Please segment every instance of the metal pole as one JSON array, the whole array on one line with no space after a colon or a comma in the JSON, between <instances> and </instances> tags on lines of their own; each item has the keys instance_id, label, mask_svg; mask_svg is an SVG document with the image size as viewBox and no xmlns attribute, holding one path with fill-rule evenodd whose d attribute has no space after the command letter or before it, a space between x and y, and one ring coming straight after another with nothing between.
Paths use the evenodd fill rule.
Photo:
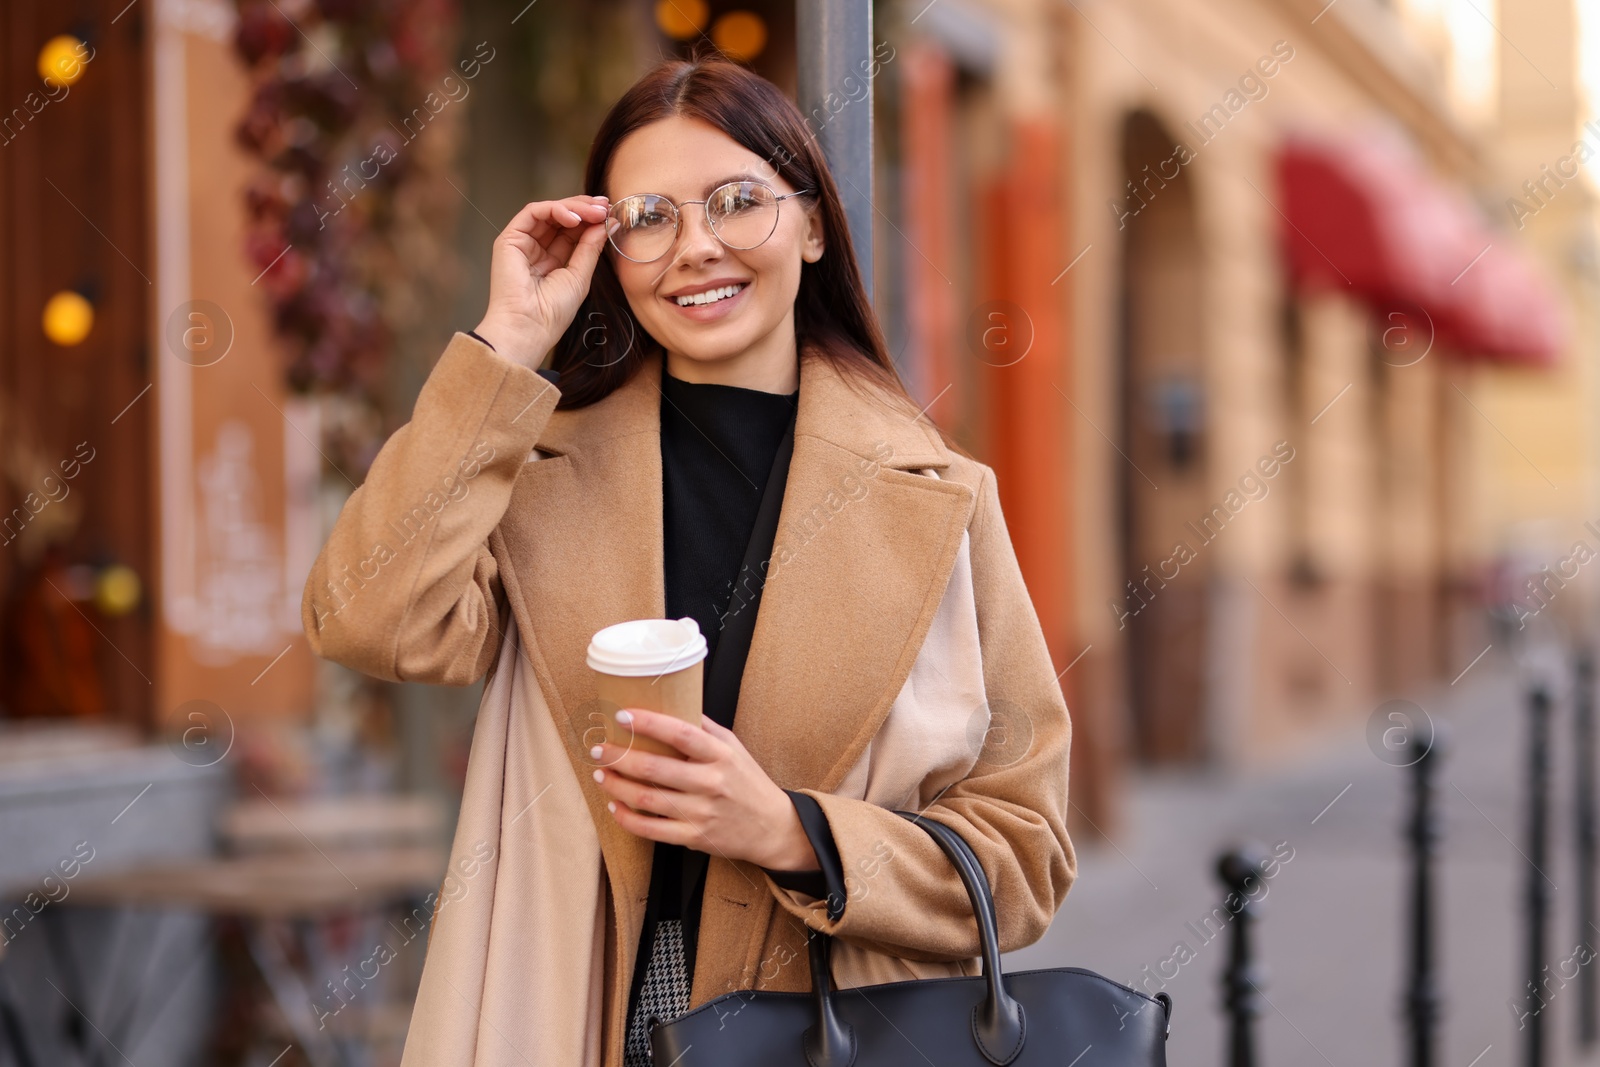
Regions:
<instances>
[{"instance_id":1,"label":"metal pole","mask_svg":"<svg viewBox=\"0 0 1600 1067\"><path fill-rule=\"evenodd\" d=\"M1578 928L1584 943L1588 943L1589 933L1596 928L1596 859L1597 825L1595 799L1595 760L1594 701L1595 667L1592 650L1582 649L1577 658L1574 701L1576 822L1578 864ZM1579 983L1579 1037L1581 1046L1587 1049L1595 1045L1600 1027L1600 983L1595 966L1588 966L1581 969Z\"/></svg>"},{"instance_id":2,"label":"metal pole","mask_svg":"<svg viewBox=\"0 0 1600 1067\"><path fill-rule=\"evenodd\" d=\"M1545 953L1548 894L1544 872L1547 854L1550 695L1542 684L1535 684L1528 694L1529 728L1527 796L1528 800L1525 851L1529 864L1525 886L1525 993L1526 999L1524 1061L1525 1067L1544 1067L1543 1025Z\"/></svg>"},{"instance_id":3,"label":"metal pole","mask_svg":"<svg viewBox=\"0 0 1600 1067\"><path fill-rule=\"evenodd\" d=\"M798 56L797 87L798 104L811 134L815 136L837 183L843 201L858 264L869 299L874 295L872 146L873 84L869 74L872 69L872 4L866 0L796 0L796 25Z\"/></svg>"},{"instance_id":4,"label":"metal pole","mask_svg":"<svg viewBox=\"0 0 1600 1067\"><path fill-rule=\"evenodd\" d=\"M1433 1067L1436 1061L1436 1037L1442 1002L1441 985L1436 967L1434 945L1433 872L1441 834L1440 813L1435 802L1438 766L1443 746L1443 728L1437 725L1427 747L1413 765L1413 806L1407 829L1413 863L1411 899L1411 945L1406 1011L1409 1025L1410 1059L1411 1067Z\"/></svg>"},{"instance_id":5,"label":"metal pole","mask_svg":"<svg viewBox=\"0 0 1600 1067\"><path fill-rule=\"evenodd\" d=\"M1255 846L1244 846L1224 854L1218 862L1217 873L1230 891L1223 904L1234 917L1229 957L1223 977L1224 1005L1229 1017L1229 1045L1228 1062L1231 1067L1255 1067L1254 1023L1262 1013L1262 987L1265 983L1265 969L1253 959L1251 930L1260 910L1260 904L1248 896L1264 877L1265 850Z\"/></svg>"}]
</instances>

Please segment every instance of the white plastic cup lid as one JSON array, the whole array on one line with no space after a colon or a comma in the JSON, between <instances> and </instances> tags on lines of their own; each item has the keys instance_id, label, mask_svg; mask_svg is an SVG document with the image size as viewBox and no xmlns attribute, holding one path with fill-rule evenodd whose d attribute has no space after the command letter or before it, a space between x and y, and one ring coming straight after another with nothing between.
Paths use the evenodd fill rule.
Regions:
<instances>
[{"instance_id":1,"label":"white plastic cup lid","mask_svg":"<svg viewBox=\"0 0 1600 1067\"><path fill-rule=\"evenodd\" d=\"M651 619L628 621L609 626L594 634L587 651L587 664L594 670L617 676L653 676L683 669L703 659L707 653L707 644L695 620L689 616L677 620Z\"/></svg>"}]
</instances>

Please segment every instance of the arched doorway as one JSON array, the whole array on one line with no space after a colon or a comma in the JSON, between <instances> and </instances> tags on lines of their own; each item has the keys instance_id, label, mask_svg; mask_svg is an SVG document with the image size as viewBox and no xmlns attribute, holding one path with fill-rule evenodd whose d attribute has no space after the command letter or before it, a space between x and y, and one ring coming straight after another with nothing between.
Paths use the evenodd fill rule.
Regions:
<instances>
[{"instance_id":1,"label":"arched doorway","mask_svg":"<svg viewBox=\"0 0 1600 1067\"><path fill-rule=\"evenodd\" d=\"M1190 167L1193 155L1150 114L1142 111L1128 116L1123 128L1123 198L1114 204L1121 240L1119 363L1122 456L1119 460L1121 586L1111 606L1125 643L1128 691L1137 756L1147 763L1192 763L1207 757L1204 710L1207 615L1214 530L1207 524L1206 431L1208 417L1201 350L1201 268Z\"/></svg>"}]
</instances>

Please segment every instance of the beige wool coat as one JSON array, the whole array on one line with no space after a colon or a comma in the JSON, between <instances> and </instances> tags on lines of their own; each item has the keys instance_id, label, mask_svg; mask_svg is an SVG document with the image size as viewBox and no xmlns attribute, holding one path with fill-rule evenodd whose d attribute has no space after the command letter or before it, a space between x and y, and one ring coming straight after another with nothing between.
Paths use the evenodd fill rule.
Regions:
<instances>
[{"instance_id":1,"label":"beige wool coat","mask_svg":"<svg viewBox=\"0 0 1600 1067\"><path fill-rule=\"evenodd\" d=\"M343 509L310 574L302 603L305 631L316 653L382 679L463 686L487 676L449 870L435 904L425 967L404 1056L406 1067L619 1066L627 1000L650 880L653 843L622 830L609 813L587 749L602 736L586 643L604 625L665 614L658 355L602 402L557 412L558 387L458 332L422 387L410 422L392 435ZM947 448L927 421L898 409L803 347L793 455L733 731L776 783L818 800L844 863L848 899L841 919L829 921L825 901L776 885L758 865L710 856L690 1007L738 990L809 990L806 926L834 935L833 978L842 987L977 972L978 933L961 880L930 836L889 809L917 810L956 829L975 850L996 896L1002 952L1040 939L1077 876L1076 853L1066 831L1070 719L1001 514L992 470ZM743 999L733 998L722 1009L732 1027Z\"/></svg>"}]
</instances>

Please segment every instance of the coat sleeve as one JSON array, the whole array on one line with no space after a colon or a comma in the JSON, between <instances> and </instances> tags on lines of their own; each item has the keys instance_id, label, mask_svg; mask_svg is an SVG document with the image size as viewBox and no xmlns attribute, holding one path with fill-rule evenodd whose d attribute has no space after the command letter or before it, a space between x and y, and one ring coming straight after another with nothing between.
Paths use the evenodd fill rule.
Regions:
<instances>
[{"instance_id":1,"label":"coat sleeve","mask_svg":"<svg viewBox=\"0 0 1600 1067\"><path fill-rule=\"evenodd\" d=\"M1041 939L1077 876L1076 853L1066 831L1070 719L1034 607L1030 599L1002 515L992 472L985 466L969 531L983 677L992 719L978 760L967 776L944 791L922 814L955 829L972 848L985 872L995 899L1001 952L1010 952ZM781 906L814 928L869 949L909 959L940 962L969 959L980 954L977 926L966 891L949 860L925 829L872 802L806 789L826 814L845 871L846 905L837 919L829 919L824 901L773 888Z\"/></svg>"},{"instance_id":2,"label":"coat sleeve","mask_svg":"<svg viewBox=\"0 0 1600 1067\"><path fill-rule=\"evenodd\" d=\"M843 910L846 894L842 862L823 813L814 798L802 792L785 789L785 793L790 797L806 835L818 859L820 869L809 871L781 871L762 868L764 874L778 886L807 896L826 900L830 916L835 917Z\"/></svg>"},{"instance_id":3,"label":"coat sleeve","mask_svg":"<svg viewBox=\"0 0 1600 1067\"><path fill-rule=\"evenodd\" d=\"M456 332L421 389L410 422L398 429L380 449L363 484L348 498L309 574L302 598L302 626L315 653L383 680L468 685L485 675L497 651L505 595L487 540L506 512L513 485L561 395L555 385L533 370L499 356L481 342Z\"/></svg>"}]
</instances>

